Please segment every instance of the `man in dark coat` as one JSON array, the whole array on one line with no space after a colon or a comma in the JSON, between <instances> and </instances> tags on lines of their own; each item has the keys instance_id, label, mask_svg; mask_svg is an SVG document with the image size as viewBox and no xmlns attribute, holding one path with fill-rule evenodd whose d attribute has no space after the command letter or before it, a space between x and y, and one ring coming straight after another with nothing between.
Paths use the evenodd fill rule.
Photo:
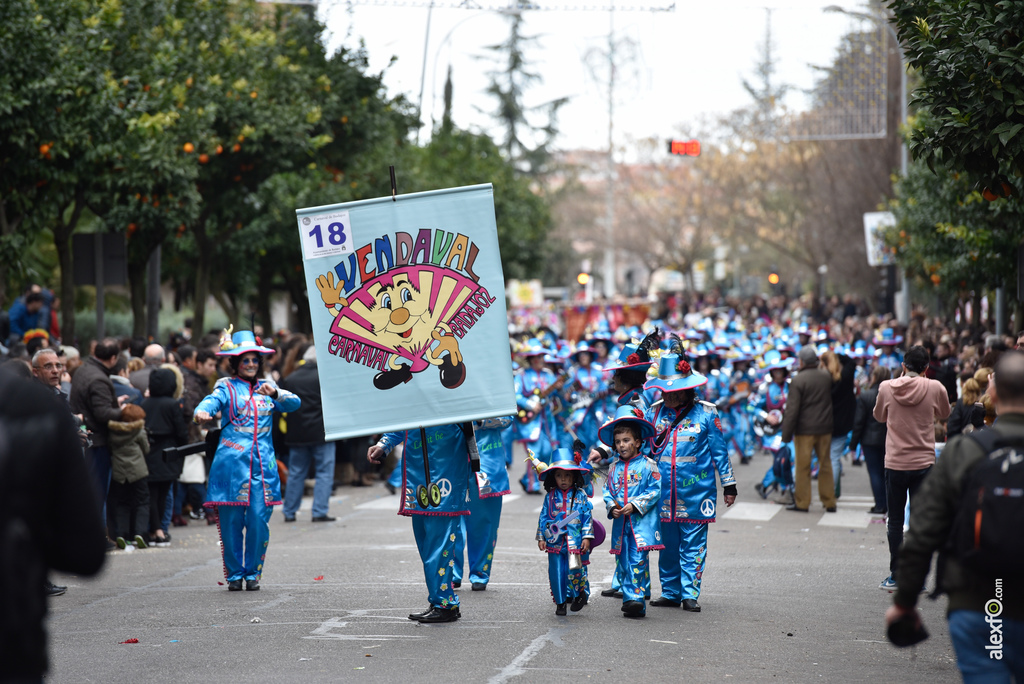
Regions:
<instances>
[{"instance_id":1,"label":"man in dark coat","mask_svg":"<svg viewBox=\"0 0 1024 684\"><path fill-rule=\"evenodd\" d=\"M91 437L92 445L88 450L87 459L91 464L103 502L107 497L111 476L111 454L108 445L108 422L121 419L121 407L108 374L116 363L120 344L114 339L108 338L97 343L91 356L86 359L73 375L70 399L71 412L82 416ZM103 508L103 520L107 519L105 502Z\"/></svg>"},{"instance_id":2,"label":"man in dark coat","mask_svg":"<svg viewBox=\"0 0 1024 684\"><path fill-rule=\"evenodd\" d=\"M830 374L819 369L817 355L813 346L805 345L799 352L800 369L791 382L782 424L782 442L794 442L796 469L794 503L786 509L807 512L811 501L811 456L812 450L817 454L820 468L818 480L819 496L827 512L836 512L836 502L830 450L833 426L832 401L831 393L832 381Z\"/></svg>"},{"instance_id":3,"label":"man in dark coat","mask_svg":"<svg viewBox=\"0 0 1024 684\"><path fill-rule=\"evenodd\" d=\"M49 569L91 576L99 571L105 559L105 538L99 500L82 455L81 445L71 414L61 400L54 397L52 390L30 381L17 379L0 369L0 483L0 617L0 681L41 681L48 667L45 629L47 573ZM68 521L74 521L74 534L67 534Z\"/></svg>"},{"instance_id":4,"label":"man in dark coat","mask_svg":"<svg viewBox=\"0 0 1024 684\"><path fill-rule=\"evenodd\" d=\"M305 478L312 461L315 469L315 480L312 513L312 522L329 522L336 519L328 514L329 500L333 485L335 465L335 442L325 442L325 436L319 379L316 360L316 348L310 344L302 356L302 360L293 372L281 381L280 387L299 396L302 402L301 407L287 416L287 431L285 436L289 449L288 480L285 493L283 513L286 522L294 522L302 497Z\"/></svg>"}]
</instances>

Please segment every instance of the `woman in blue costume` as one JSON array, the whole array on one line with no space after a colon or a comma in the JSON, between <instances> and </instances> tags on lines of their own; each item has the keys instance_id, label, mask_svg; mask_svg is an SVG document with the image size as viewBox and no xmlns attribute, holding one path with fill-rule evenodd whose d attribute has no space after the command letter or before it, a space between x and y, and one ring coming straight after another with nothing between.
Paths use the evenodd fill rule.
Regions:
<instances>
[{"instance_id":1,"label":"woman in blue costume","mask_svg":"<svg viewBox=\"0 0 1024 684\"><path fill-rule=\"evenodd\" d=\"M450 424L385 434L367 453L369 462L378 463L398 444L404 442L399 514L411 517L416 544L423 566L427 586L429 606L425 611L408 615L409 619L423 623L438 623L453 622L461 617L454 576L456 542L461 534L461 516L469 515L467 487L472 476L465 432L462 425ZM427 457L425 461L423 435L426 436ZM428 461L430 478L426 474Z\"/></svg>"},{"instance_id":2,"label":"woman in blue costume","mask_svg":"<svg viewBox=\"0 0 1024 684\"><path fill-rule=\"evenodd\" d=\"M658 377L648 382L646 387L661 389L662 399L648 414L657 432L653 445L653 453L661 472L661 499L659 507L662 539L666 548L659 554L659 576L663 596L651 602L652 606L682 606L686 611L701 612L698 600L707 554L708 524L715 521L717 494L715 470L721 479L725 504L730 507L736 499L736 483L715 405L696 400L696 389L706 383L706 378L691 369L689 363L677 354L665 354L660 358Z\"/></svg>"},{"instance_id":3,"label":"woman in blue costume","mask_svg":"<svg viewBox=\"0 0 1024 684\"><path fill-rule=\"evenodd\" d=\"M604 400L608 395L607 388L602 369L592 362L594 356L590 347L584 342L579 345L572 357L575 364L571 371L570 387L577 393L578 401L569 419L577 437L590 447L598 443L597 430L604 421ZM570 434L567 442L563 440L562 447L569 447L574 439Z\"/></svg>"},{"instance_id":4,"label":"woman in blue costume","mask_svg":"<svg viewBox=\"0 0 1024 684\"><path fill-rule=\"evenodd\" d=\"M552 597L556 605L556 615L565 616L567 605L571 600L570 609L574 612L581 610L588 602L589 590L586 565L593 538L592 506L585 491L585 483L589 476L588 470L582 463L582 451L573 455L568 449L560 448L554 452L552 464L543 472L544 487L547 492L539 517L536 539L540 550L547 552L549 580Z\"/></svg>"},{"instance_id":5,"label":"woman in blue costume","mask_svg":"<svg viewBox=\"0 0 1024 684\"><path fill-rule=\"evenodd\" d=\"M480 469L471 480L468 487L470 514L462 518L461 533L457 539L453 572L453 580L456 587L462 586L464 553L468 553L469 577L474 592L486 590L492 566L502 507L502 497L510 493L510 484L505 461L507 428L513 423L511 416L473 422L476 441L480 456Z\"/></svg>"},{"instance_id":6,"label":"woman in blue costume","mask_svg":"<svg viewBox=\"0 0 1024 684\"><path fill-rule=\"evenodd\" d=\"M270 534L269 523L274 505L282 503L277 465L271 436L274 411L285 413L299 409L301 402L298 396L262 380L263 354L274 353L249 331L241 331L231 335L226 331L222 337L218 356L228 356L232 377L219 379L212 393L197 405L192 418L199 423L208 421L219 412L221 429L220 439L210 471L205 507L216 507L225 575L229 591L241 591L244 578L246 591L258 590Z\"/></svg>"}]
</instances>

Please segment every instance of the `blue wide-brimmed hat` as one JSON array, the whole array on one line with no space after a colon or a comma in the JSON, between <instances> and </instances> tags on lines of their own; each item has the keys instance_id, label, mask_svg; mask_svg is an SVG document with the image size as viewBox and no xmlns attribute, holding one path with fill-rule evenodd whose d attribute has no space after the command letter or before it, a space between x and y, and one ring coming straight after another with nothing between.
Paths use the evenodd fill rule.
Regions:
<instances>
[{"instance_id":1,"label":"blue wide-brimmed hat","mask_svg":"<svg viewBox=\"0 0 1024 684\"><path fill-rule=\"evenodd\" d=\"M550 350L544 347L539 340L535 338L532 338L527 341L524 347L520 349L518 353L523 357L526 358L534 356L542 356L548 354Z\"/></svg>"},{"instance_id":2,"label":"blue wide-brimmed hat","mask_svg":"<svg viewBox=\"0 0 1024 684\"><path fill-rule=\"evenodd\" d=\"M590 472L590 470L583 462L584 455L580 454L581 460L577 461L574 454L567 448L561 447L554 450L552 457L552 461L545 471L545 476L552 471L558 469L569 471Z\"/></svg>"},{"instance_id":3,"label":"blue wide-brimmed hat","mask_svg":"<svg viewBox=\"0 0 1024 684\"><path fill-rule=\"evenodd\" d=\"M659 361L658 376L646 382L644 389L657 388L665 392L678 391L696 388L707 383L707 377L693 370L686 360L675 354L662 355Z\"/></svg>"},{"instance_id":4,"label":"blue wide-brimmed hat","mask_svg":"<svg viewBox=\"0 0 1024 684\"><path fill-rule=\"evenodd\" d=\"M631 341L623 345L621 350L615 360L603 368L604 372L611 372L629 369L648 370L654 360L651 356L651 351L657 348L660 338L660 330L655 327L641 342L637 343Z\"/></svg>"},{"instance_id":5,"label":"blue wide-brimmed hat","mask_svg":"<svg viewBox=\"0 0 1024 684\"><path fill-rule=\"evenodd\" d=\"M591 345L585 341L581 341L570 355L574 362L579 363L579 355L582 353L590 353L592 362L596 356L596 352Z\"/></svg>"},{"instance_id":6,"label":"blue wide-brimmed hat","mask_svg":"<svg viewBox=\"0 0 1024 684\"><path fill-rule=\"evenodd\" d=\"M781 354L777 349L772 349L764 353L763 359L765 370L769 372L777 369L789 371L793 362L793 358L783 359Z\"/></svg>"},{"instance_id":7,"label":"blue wide-brimmed hat","mask_svg":"<svg viewBox=\"0 0 1024 684\"><path fill-rule=\"evenodd\" d=\"M222 333L220 343L220 349L215 353L219 356L239 356L249 352L255 352L261 354L272 354L276 351L263 346L261 340L258 339L252 331L239 331L232 334L230 327Z\"/></svg>"},{"instance_id":8,"label":"blue wide-brimmed hat","mask_svg":"<svg viewBox=\"0 0 1024 684\"><path fill-rule=\"evenodd\" d=\"M638 408L629 404L618 406L614 418L604 424L599 430L598 436L603 443L609 446L613 446L615 429L620 425L631 424L639 428L641 433L641 441L655 436L655 427L643 417L643 412Z\"/></svg>"}]
</instances>

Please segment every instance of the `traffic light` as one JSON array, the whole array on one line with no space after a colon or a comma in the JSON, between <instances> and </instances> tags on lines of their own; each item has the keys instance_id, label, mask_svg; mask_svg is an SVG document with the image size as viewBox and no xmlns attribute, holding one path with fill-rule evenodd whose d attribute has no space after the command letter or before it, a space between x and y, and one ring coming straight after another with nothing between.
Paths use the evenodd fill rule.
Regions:
<instances>
[{"instance_id":1,"label":"traffic light","mask_svg":"<svg viewBox=\"0 0 1024 684\"><path fill-rule=\"evenodd\" d=\"M701 147L700 142L696 140L682 141L684 140L668 140L668 150L669 154L683 156L689 156L696 157L700 155Z\"/></svg>"},{"instance_id":2,"label":"traffic light","mask_svg":"<svg viewBox=\"0 0 1024 684\"><path fill-rule=\"evenodd\" d=\"M779 284L780 280L779 274L775 272L771 272L768 276L768 282L774 286Z\"/></svg>"},{"instance_id":3,"label":"traffic light","mask_svg":"<svg viewBox=\"0 0 1024 684\"><path fill-rule=\"evenodd\" d=\"M580 272L577 277L577 281L580 285L584 286L588 284L590 280L590 275L585 272Z\"/></svg>"}]
</instances>

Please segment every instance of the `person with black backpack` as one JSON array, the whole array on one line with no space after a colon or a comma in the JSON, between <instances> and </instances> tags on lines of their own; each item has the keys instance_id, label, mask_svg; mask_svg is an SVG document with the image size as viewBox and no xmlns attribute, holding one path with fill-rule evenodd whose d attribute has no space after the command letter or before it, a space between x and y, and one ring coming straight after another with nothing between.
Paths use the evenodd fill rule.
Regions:
<instances>
[{"instance_id":1,"label":"person with black backpack","mask_svg":"<svg viewBox=\"0 0 1024 684\"><path fill-rule=\"evenodd\" d=\"M895 645L909 645L927 637L915 604L925 584L934 552L939 552L934 597L947 592L949 632L964 681L1024 682L1024 550L1020 532L1024 525L1024 354L1017 352L1004 353L996 365L988 390L999 418L992 427L951 439L921 486L912 509L909 530L900 549L893 606L885 613L889 636Z\"/></svg>"}]
</instances>

